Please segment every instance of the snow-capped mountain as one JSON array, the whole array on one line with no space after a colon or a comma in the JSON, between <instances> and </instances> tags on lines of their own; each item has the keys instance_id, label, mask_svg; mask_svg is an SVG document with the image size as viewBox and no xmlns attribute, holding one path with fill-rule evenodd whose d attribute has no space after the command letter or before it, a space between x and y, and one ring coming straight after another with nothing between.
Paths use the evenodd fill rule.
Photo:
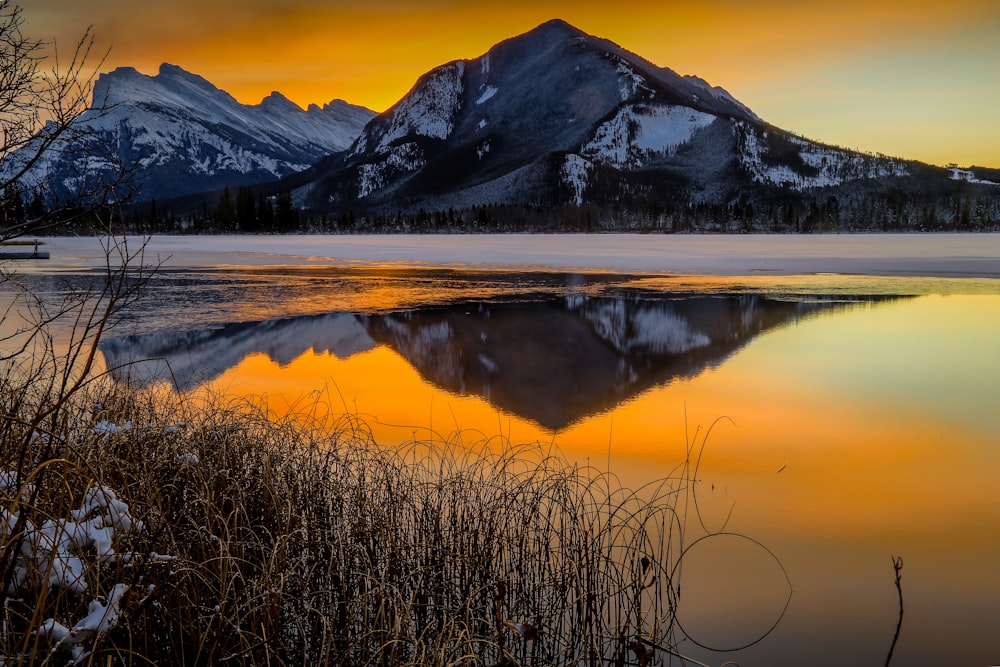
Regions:
<instances>
[{"instance_id":1,"label":"snow-capped mountain","mask_svg":"<svg viewBox=\"0 0 1000 667\"><path fill-rule=\"evenodd\" d=\"M835 187L869 179L910 178L916 163L848 151L811 142L769 125L726 91L694 76L682 76L653 64L608 41L584 33L558 19L499 44L479 58L451 62L426 73L398 103L369 123L350 149L287 181L297 189L298 200L316 209L375 211L464 209L484 205L552 206L583 204L637 209L668 204L728 203L741 198L765 198L775 193Z\"/></svg>"},{"instance_id":2,"label":"snow-capped mountain","mask_svg":"<svg viewBox=\"0 0 1000 667\"><path fill-rule=\"evenodd\" d=\"M29 176L28 182L48 183L56 195L74 192L81 177L94 178L113 171L116 164L134 168L140 199L167 198L222 188L276 180L307 168L320 158L349 147L375 112L337 99L321 108L312 104L306 111L275 91L258 105L244 105L200 76L164 63L156 76L144 75L132 68L120 68L100 76L94 87L92 107L73 125L73 139L50 152ZM14 168L17 155L7 158L5 168Z\"/></svg>"}]
</instances>

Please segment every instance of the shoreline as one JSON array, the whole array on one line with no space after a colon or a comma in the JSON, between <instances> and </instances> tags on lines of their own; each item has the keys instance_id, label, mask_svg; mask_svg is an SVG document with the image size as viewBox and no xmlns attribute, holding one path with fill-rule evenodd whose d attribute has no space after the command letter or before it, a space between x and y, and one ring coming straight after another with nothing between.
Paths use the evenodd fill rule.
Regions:
<instances>
[{"instance_id":1,"label":"shoreline","mask_svg":"<svg viewBox=\"0 0 1000 667\"><path fill-rule=\"evenodd\" d=\"M375 265L414 269L433 268L476 270L543 270L563 272L597 272L673 276L779 276L824 274L886 276L916 276L950 278L1000 278L1000 233L947 233L931 234L784 235L513 234L379 235L191 236L156 236L149 238L145 252L146 263L161 261L164 269L285 266L326 267ZM97 237L53 237L44 239L52 258L41 270L102 267L106 261ZM140 237L127 238L132 253L143 243Z\"/></svg>"}]
</instances>

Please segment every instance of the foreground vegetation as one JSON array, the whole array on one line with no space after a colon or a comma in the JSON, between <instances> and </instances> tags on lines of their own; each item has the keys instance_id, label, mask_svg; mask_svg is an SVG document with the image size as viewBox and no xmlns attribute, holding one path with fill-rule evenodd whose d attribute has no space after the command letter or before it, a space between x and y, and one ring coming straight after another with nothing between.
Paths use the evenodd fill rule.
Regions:
<instances>
[{"instance_id":1,"label":"foreground vegetation","mask_svg":"<svg viewBox=\"0 0 1000 667\"><path fill-rule=\"evenodd\" d=\"M95 664L214 664L218 663L383 665L518 664L637 664L643 664L655 645L670 647L681 520L674 511L684 486L670 483L637 495L617 486L613 479L530 449L471 449L457 442L417 443L391 451L375 445L359 423L346 417L333 432L279 422L241 407L175 405L165 416L160 404L120 390L64 411L57 430L26 433L26 424L4 409L4 461L9 472L1 498L8 524L3 536L7 622L1 638L6 662L93 660Z\"/></svg>"},{"instance_id":2,"label":"foreground vegetation","mask_svg":"<svg viewBox=\"0 0 1000 667\"><path fill-rule=\"evenodd\" d=\"M692 486L697 456L694 446L673 476L640 490L625 489L610 475L571 464L552 451L493 440L463 441L463 435L389 448L376 444L364 424L349 414L333 422L300 415L279 419L262 405L166 396L113 383L96 371L96 346L107 325L130 303L142 281L126 268L136 258L124 252L95 291L52 308L23 293L17 312L34 312L34 323L6 337L0 376L0 552L4 621L0 629L0 654L5 664L644 665L677 654L680 633L675 617L688 511L696 517ZM72 325L66 344L50 328L68 318Z\"/></svg>"}]
</instances>

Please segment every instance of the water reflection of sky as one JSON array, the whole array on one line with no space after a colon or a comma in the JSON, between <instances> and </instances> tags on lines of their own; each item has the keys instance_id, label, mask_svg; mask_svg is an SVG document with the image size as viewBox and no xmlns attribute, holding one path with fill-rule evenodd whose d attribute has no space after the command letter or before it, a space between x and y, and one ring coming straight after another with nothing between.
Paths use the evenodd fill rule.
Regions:
<instances>
[{"instance_id":1,"label":"water reflection of sky","mask_svg":"<svg viewBox=\"0 0 1000 667\"><path fill-rule=\"evenodd\" d=\"M741 294L776 303L829 304L828 294L879 296L767 319L692 373L655 376L612 407L586 412L554 429L495 406L480 392L447 386L385 337L338 356L335 345L306 346L291 356L252 350L212 379L214 387L243 395L267 394L274 409L318 398L335 413L345 410L367 416L378 438L390 442L465 429L470 439L503 433L515 442L554 441L572 458L608 466L635 484L669 473L683 459L686 443L722 416L705 448L699 475L699 502L708 524L752 535L779 555L796 588L788 614L771 637L735 656L741 664L882 664L896 623L890 554L903 555L906 616L895 659L900 664L994 664L996 619L1000 618L1000 586L994 562L1000 545L1000 498L993 479L1000 468L1000 417L994 406L1000 391L1000 356L995 348L1000 321L1000 290L995 282L827 277L678 280L613 276L423 273L358 269L353 271L261 270L167 275L151 286L151 301L115 334L218 330L224 323L339 312L373 321L390 315L398 334L416 335L449 308L475 313L471 299L482 298L494 308L583 295L594 303L626 297L650 300L739 299ZM746 600L768 596L751 585L741 598L737 584L765 580L768 566L738 544L709 543L685 576L681 610L685 626L700 640L725 646L747 633ZM687 653L714 665L733 657L686 646ZM443 360L453 357L443 338L437 342ZM886 295L918 296L885 300Z\"/></svg>"},{"instance_id":2,"label":"water reflection of sky","mask_svg":"<svg viewBox=\"0 0 1000 667\"><path fill-rule=\"evenodd\" d=\"M467 430L466 439L502 433L517 442L554 440L570 457L609 466L635 485L670 472L684 456L684 442L722 416L706 447L700 471L700 504L710 527L726 527L755 537L779 554L796 587L789 614L767 640L741 653L741 661L771 664L872 664L882 660L896 619L889 554L905 556L906 629L895 659L901 664L966 655L973 661L989 660L1000 599L993 558L1000 543L1000 502L993 477L1000 468L1000 419L992 404L1000 392L1000 360L990 322L1000 322L1000 297L977 294L850 302L771 320L698 371L652 383L618 404L552 429L490 403L486 395L428 380L429 370L414 361L413 349L382 341L344 357L311 349L279 363L264 353L252 354L214 379L213 386L241 394L267 393L278 412L285 403L301 405L317 389L335 413L345 409L368 417L379 439L390 442ZM705 553L689 574L682 610L688 630L712 644L727 645L748 632L735 610L738 605L712 583L724 575L754 581L763 576L738 549L722 546ZM449 299L437 296L431 309L393 310L394 325L411 324L410 335L420 338L426 312L439 313ZM434 340L440 362L459 354L445 338ZM603 284L588 293L621 295L623 286ZM720 657L692 646L692 654L713 663ZM502 306L511 295L500 290L490 296ZM802 301L823 303L808 289ZM941 636L962 637L961 643L940 642ZM792 298L786 289L777 302Z\"/></svg>"}]
</instances>

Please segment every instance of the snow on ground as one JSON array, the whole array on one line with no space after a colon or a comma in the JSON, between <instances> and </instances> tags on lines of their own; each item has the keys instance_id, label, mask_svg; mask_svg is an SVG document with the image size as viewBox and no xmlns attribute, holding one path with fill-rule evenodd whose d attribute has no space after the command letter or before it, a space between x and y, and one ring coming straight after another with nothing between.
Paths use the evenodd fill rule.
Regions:
<instances>
[{"instance_id":1,"label":"snow on ground","mask_svg":"<svg viewBox=\"0 0 1000 667\"><path fill-rule=\"evenodd\" d=\"M22 540L13 563L12 590L35 589L34 596L45 588L44 582L52 589L62 589L79 595L92 594L87 581L98 579L88 572L110 561L132 558L130 554L117 554L116 548L120 541L135 528L141 529L141 523L131 516L128 504L118 499L114 491L107 487L98 485L87 490L79 508L71 511L65 519L54 516L37 525L27 516L19 516L25 509L23 505L0 506L0 538L13 538L12 531L18 528ZM71 664L80 664L85 660L95 639L117 625L121 597L130 588L130 584L114 583L106 596L106 602L92 598L87 604L87 614L76 622L63 618L67 623L50 617L39 626L38 634L52 641L54 651L61 649L71 652ZM7 493L11 490L10 483L18 477L13 471L2 471L0 477Z\"/></svg>"},{"instance_id":2,"label":"snow on ground","mask_svg":"<svg viewBox=\"0 0 1000 667\"><path fill-rule=\"evenodd\" d=\"M778 275L832 273L875 275L972 276L1000 278L1000 234L942 234L772 235L643 235L639 234L483 235L448 234L442 235L162 236L151 239L146 249L147 263L162 260L165 268L290 265L297 266L327 266L369 264L395 264L407 266L443 266L479 269L525 267L559 270L584 270L651 273L674 275ZM105 258L98 238L55 238L44 240L52 259L41 263L18 263L17 271L40 273L103 268ZM129 250L137 250L141 240L129 239Z\"/></svg>"}]
</instances>

